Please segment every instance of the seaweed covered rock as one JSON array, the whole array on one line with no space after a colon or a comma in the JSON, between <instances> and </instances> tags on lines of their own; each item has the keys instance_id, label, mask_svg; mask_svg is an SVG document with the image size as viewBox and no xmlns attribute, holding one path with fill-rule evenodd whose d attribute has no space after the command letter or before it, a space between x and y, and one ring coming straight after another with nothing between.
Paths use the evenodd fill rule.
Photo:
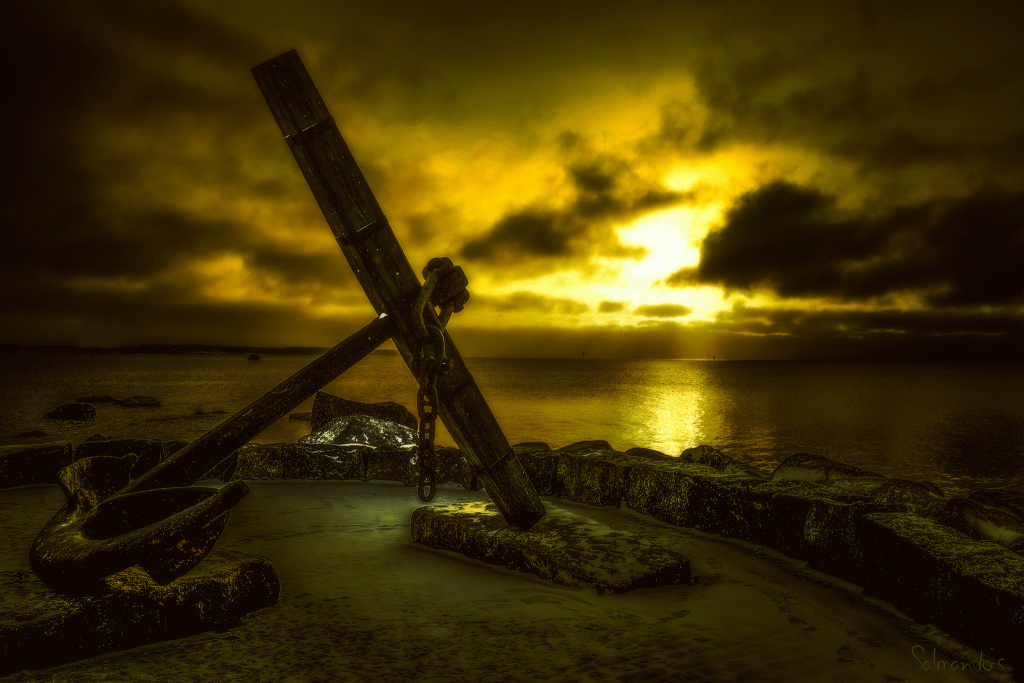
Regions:
<instances>
[{"instance_id":1,"label":"seaweed covered rock","mask_svg":"<svg viewBox=\"0 0 1024 683\"><path fill-rule=\"evenodd\" d=\"M417 445L417 433L405 425L389 421L357 414L352 414L333 419L320 429L300 439L299 443L314 444L360 445L395 448Z\"/></svg>"},{"instance_id":2,"label":"seaweed covered rock","mask_svg":"<svg viewBox=\"0 0 1024 683\"><path fill-rule=\"evenodd\" d=\"M60 405L45 414L43 419L49 419L65 421L85 422L94 420L96 412L94 407L88 403L71 403Z\"/></svg>"},{"instance_id":3,"label":"seaweed covered rock","mask_svg":"<svg viewBox=\"0 0 1024 683\"><path fill-rule=\"evenodd\" d=\"M625 496L626 505L635 511L652 516L667 523L680 526L691 526L702 530L734 537L747 538L750 534L747 513L750 487L763 480L755 477L722 473L710 465L691 462L676 458L661 460L642 458L632 460Z\"/></svg>"},{"instance_id":4,"label":"seaweed covered rock","mask_svg":"<svg viewBox=\"0 0 1024 683\"><path fill-rule=\"evenodd\" d=\"M558 495L571 501L600 506L619 506L627 491L629 471L639 459L624 453L600 447L591 447L571 450L559 449L556 472Z\"/></svg>"},{"instance_id":5,"label":"seaweed covered rock","mask_svg":"<svg viewBox=\"0 0 1024 683\"><path fill-rule=\"evenodd\" d=\"M361 415L402 425L414 430L418 428L418 420L406 407L394 402L381 402L371 404L351 401L320 391L315 395L310 416L311 431L316 432L323 429L336 418L352 415Z\"/></svg>"},{"instance_id":6,"label":"seaweed covered rock","mask_svg":"<svg viewBox=\"0 0 1024 683\"><path fill-rule=\"evenodd\" d=\"M1024 634L1024 558L993 542L975 540L956 530L920 516L906 513L875 513L864 516L857 528L864 559L866 585L871 591L892 602L916 618L928 621L968 643L980 644L987 654L1005 658L1020 672L1022 651L1020 645Z\"/></svg>"},{"instance_id":7,"label":"seaweed covered rock","mask_svg":"<svg viewBox=\"0 0 1024 683\"><path fill-rule=\"evenodd\" d=\"M225 459L215 465L202 475L199 479L207 479L211 480L218 479L226 482L232 480L233 475L238 462L236 450ZM183 440L173 440L161 442L161 462L173 456L186 447L192 442Z\"/></svg>"},{"instance_id":8,"label":"seaweed covered rock","mask_svg":"<svg viewBox=\"0 0 1024 683\"><path fill-rule=\"evenodd\" d=\"M526 532L510 528L492 503L462 503L453 505L420 507L413 513L411 527L413 541L437 549L455 552L477 560L536 575L560 584L576 587L590 587L601 593L620 593L635 589L690 582L690 560L677 551L660 546L646 538L629 532L616 530L589 518L579 516L546 502L546 516Z\"/></svg>"},{"instance_id":9,"label":"seaweed covered rock","mask_svg":"<svg viewBox=\"0 0 1024 683\"><path fill-rule=\"evenodd\" d=\"M696 447L683 450L679 457L681 461L708 465L718 472L724 474L747 476L762 479L766 479L768 475L753 467L740 462L726 455L716 448L708 445L701 445Z\"/></svg>"},{"instance_id":10,"label":"seaweed covered rock","mask_svg":"<svg viewBox=\"0 0 1024 683\"><path fill-rule=\"evenodd\" d=\"M653 460L666 460L673 457L654 449L639 447L629 448L626 452L629 455L641 458L645 458Z\"/></svg>"},{"instance_id":11,"label":"seaweed covered rock","mask_svg":"<svg viewBox=\"0 0 1024 683\"><path fill-rule=\"evenodd\" d=\"M925 483L899 479L884 478L879 482L877 478L870 477L859 480L840 480L832 483L832 489L842 491L845 485L854 481L859 481L870 489L869 505L874 512L903 512L917 514L925 517L936 518L941 514L946 504L945 496L936 486Z\"/></svg>"},{"instance_id":12,"label":"seaweed covered rock","mask_svg":"<svg viewBox=\"0 0 1024 683\"><path fill-rule=\"evenodd\" d=\"M882 512L916 513L934 516L944 507L945 499L926 486L913 482L876 476L851 476L846 478L826 478L818 482L788 479L767 482L752 487L749 494L750 506L745 514L750 524L750 541L773 547L792 556L809 560L816 567L850 580L859 580L863 561L857 530L858 520L866 514Z\"/></svg>"},{"instance_id":13,"label":"seaweed covered rock","mask_svg":"<svg viewBox=\"0 0 1024 683\"><path fill-rule=\"evenodd\" d=\"M513 450L516 452L536 451L549 452L552 450L546 442L522 442L512 445Z\"/></svg>"},{"instance_id":14,"label":"seaweed covered rock","mask_svg":"<svg viewBox=\"0 0 1024 683\"><path fill-rule=\"evenodd\" d=\"M366 470L363 477L367 480L399 481L408 486L414 485L416 481L416 464L417 450L412 448L379 447L365 453Z\"/></svg>"},{"instance_id":15,"label":"seaweed covered rock","mask_svg":"<svg viewBox=\"0 0 1024 683\"><path fill-rule=\"evenodd\" d=\"M238 449L233 456L237 459L237 465L226 478L232 480L274 479L362 479L364 475L365 454L370 451L370 447L345 447L328 444L301 444L248 444Z\"/></svg>"},{"instance_id":16,"label":"seaweed covered rock","mask_svg":"<svg viewBox=\"0 0 1024 683\"><path fill-rule=\"evenodd\" d=\"M1024 522L1017 516L999 508L984 504L976 500L961 498L953 498L948 503L939 519L942 523L959 531L976 540L991 541L1020 554L1024 552Z\"/></svg>"},{"instance_id":17,"label":"seaweed covered rock","mask_svg":"<svg viewBox=\"0 0 1024 683\"><path fill-rule=\"evenodd\" d=\"M328 444L284 444L281 448L284 478L295 479L332 480L353 480L362 478L364 469L365 454L371 450L365 447L345 447Z\"/></svg>"},{"instance_id":18,"label":"seaweed covered rock","mask_svg":"<svg viewBox=\"0 0 1024 683\"><path fill-rule=\"evenodd\" d=\"M968 499L1003 510L1024 519L1024 491L1007 488L988 488L975 491L969 495Z\"/></svg>"},{"instance_id":19,"label":"seaweed covered rock","mask_svg":"<svg viewBox=\"0 0 1024 683\"><path fill-rule=\"evenodd\" d=\"M123 407L138 408L142 408L161 407L161 403L155 398L151 396L139 395L134 395L115 401L115 405Z\"/></svg>"},{"instance_id":20,"label":"seaweed covered rock","mask_svg":"<svg viewBox=\"0 0 1024 683\"><path fill-rule=\"evenodd\" d=\"M103 456L122 458L130 454L135 454L135 460L130 473L131 478L136 478L158 464L163 456L162 442L158 440L136 439L119 439L121 440L86 441L79 445L74 451L74 461L90 457Z\"/></svg>"},{"instance_id":21,"label":"seaweed covered rock","mask_svg":"<svg viewBox=\"0 0 1024 683\"><path fill-rule=\"evenodd\" d=\"M39 444L13 445L0 447L0 489L33 484L55 483L59 481L58 472L72 463L72 448L70 442L62 441Z\"/></svg>"},{"instance_id":22,"label":"seaweed covered rock","mask_svg":"<svg viewBox=\"0 0 1024 683\"><path fill-rule=\"evenodd\" d=\"M73 597L64 596L47 587L31 572L20 570L0 573L0 601L4 606L0 619L0 676L24 669L46 668L112 651L234 626L246 615L277 603L280 585L278 575L271 561L264 557L216 550L188 575L163 586L157 585L141 568L135 567L105 578L98 590L84 596Z\"/></svg>"},{"instance_id":23,"label":"seaweed covered rock","mask_svg":"<svg viewBox=\"0 0 1024 683\"><path fill-rule=\"evenodd\" d=\"M437 484L456 483L469 490L478 490L481 485L475 469L459 448L437 446L435 450L437 479Z\"/></svg>"},{"instance_id":24,"label":"seaweed covered rock","mask_svg":"<svg viewBox=\"0 0 1024 683\"><path fill-rule=\"evenodd\" d=\"M615 449L605 440L587 440L573 443L559 448L558 451L563 452L572 452L598 450L604 450L611 451Z\"/></svg>"},{"instance_id":25,"label":"seaweed covered rock","mask_svg":"<svg viewBox=\"0 0 1024 683\"><path fill-rule=\"evenodd\" d=\"M531 482L539 495L560 495L561 491L558 482L558 473L559 453L551 451L546 444L539 444L545 448L533 448L534 444L521 444L512 447Z\"/></svg>"},{"instance_id":26,"label":"seaweed covered rock","mask_svg":"<svg viewBox=\"0 0 1024 683\"><path fill-rule=\"evenodd\" d=\"M788 457L776 467L771 476L772 481L786 480L823 483L827 483L843 479L870 477L882 477L882 475L832 460L823 456L802 453Z\"/></svg>"}]
</instances>

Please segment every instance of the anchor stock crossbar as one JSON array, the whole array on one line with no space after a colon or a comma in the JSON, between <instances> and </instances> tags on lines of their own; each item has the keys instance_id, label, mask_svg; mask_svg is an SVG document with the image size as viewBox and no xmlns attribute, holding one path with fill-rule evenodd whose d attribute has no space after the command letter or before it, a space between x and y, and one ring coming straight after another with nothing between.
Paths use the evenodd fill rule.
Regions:
<instances>
[{"instance_id":1,"label":"anchor stock crossbar","mask_svg":"<svg viewBox=\"0 0 1024 683\"><path fill-rule=\"evenodd\" d=\"M292 50L253 68L252 73L338 243L374 309L393 318L396 325L395 344L413 375L422 344L413 330L413 306L422 287L378 203L342 137L332 117L296 52ZM544 506L496 421L459 352L445 330L445 348L450 361L450 372L437 378L440 417L469 461L484 472L487 491L508 524L526 530L544 516ZM429 322L437 323L437 315L428 307Z\"/></svg>"}]
</instances>

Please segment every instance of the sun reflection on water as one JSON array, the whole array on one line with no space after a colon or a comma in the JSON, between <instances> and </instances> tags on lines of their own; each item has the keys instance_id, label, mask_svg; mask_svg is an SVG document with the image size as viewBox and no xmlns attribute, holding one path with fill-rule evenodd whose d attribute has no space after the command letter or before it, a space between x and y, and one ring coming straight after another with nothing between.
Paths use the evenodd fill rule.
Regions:
<instances>
[{"instance_id":1,"label":"sun reflection on water","mask_svg":"<svg viewBox=\"0 0 1024 683\"><path fill-rule=\"evenodd\" d=\"M714 441L721 429L721 422L712 406L719 405L722 399L710 381L703 361L654 361L635 364L632 380L637 389L626 394L618 409L618 418L630 446L643 446L674 455L686 448Z\"/></svg>"}]
</instances>

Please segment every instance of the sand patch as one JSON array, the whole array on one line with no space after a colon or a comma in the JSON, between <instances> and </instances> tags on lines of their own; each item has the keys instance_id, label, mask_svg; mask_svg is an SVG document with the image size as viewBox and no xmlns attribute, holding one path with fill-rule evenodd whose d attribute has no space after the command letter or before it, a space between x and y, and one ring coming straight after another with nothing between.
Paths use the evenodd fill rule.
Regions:
<instances>
[{"instance_id":1,"label":"sand patch","mask_svg":"<svg viewBox=\"0 0 1024 683\"><path fill-rule=\"evenodd\" d=\"M640 590L620 595L597 595L593 590L564 588L533 577L411 543L409 528L410 513L421 505L412 489L389 483L253 481L251 494L237 506L219 547L266 555L276 563L282 583L281 602L252 616L236 629L141 647L43 671L17 672L2 681L266 681L594 681L1010 681L1007 674L924 670L918 659L953 661L974 661L978 653L907 619L889 605L863 596L857 587L806 568L805 564L763 547L663 524L625 511L558 502L559 506L679 549L691 559L693 584ZM0 492L0 570L28 568L28 545L63 499L56 486L32 486ZM486 494L442 485L436 504L486 500ZM985 652L987 662L999 654Z\"/></svg>"}]
</instances>

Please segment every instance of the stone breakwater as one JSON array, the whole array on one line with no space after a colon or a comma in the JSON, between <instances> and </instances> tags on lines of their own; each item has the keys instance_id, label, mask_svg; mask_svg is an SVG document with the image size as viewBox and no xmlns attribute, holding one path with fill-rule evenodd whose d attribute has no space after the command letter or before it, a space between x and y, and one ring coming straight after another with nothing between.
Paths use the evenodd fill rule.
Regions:
<instances>
[{"instance_id":1,"label":"stone breakwater","mask_svg":"<svg viewBox=\"0 0 1024 683\"><path fill-rule=\"evenodd\" d=\"M1024 523L1021 519L1024 494L995 490L983 491L969 499L948 499L932 484L890 478L818 456L801 454L788 457L772 473L760 472L707 445L685 450L678 457L640 448L619 452L603 441L587 441L554 450L539 441L513 447L539 494L586 505L625 507L669 524L687 527L772 547L830 574L856 583L916 618L934 624L967 644L990 651L1018 653L1024 630ZM268 478L389 480L415 485L414 449L301 444L249 445L239 451L231 480ZM455 483L474 490L486 484L456 448L438 448L439 483ZM1011 663L1020 672L1024 661Z\"/></svg>"},{"instance_id":2,"label":"stone breakwater","mask_svg":"<svg viewBox=\"0 0 1024 683\"><path fill-rule=\"evenodd\" d=\"M514 445L518 458L541 495L589 505L625 507L660 521L772 547L828 573L863 586L867 593L883 598L919 620L931 623L973 647L1016 654L1015 671L1024 671L1019 653L1024 627L1024 493L999 489L977 491L968 498L947 499L935 485L886 477L819 456L800 454L785 459L771 474L750 468L708 445L687 449L677 457L638 447L622 453L603 441L588 441L553 450L541 442ZM385 480L415 485L415 448L388 448L349 444L297 443L244 446L207 475L227 481L241 479L296 479ZM7 448L0 458L0 481L9 486L48 480L47 471L88 455L115 455L129 459L134 467L145 467L158 456L166 458L186 443L134 440L94 442L74 449L63 443ZM437 448L439 483L455 483L475 491L487 484L456 448Z\"/></svg>"}]
</instances>

